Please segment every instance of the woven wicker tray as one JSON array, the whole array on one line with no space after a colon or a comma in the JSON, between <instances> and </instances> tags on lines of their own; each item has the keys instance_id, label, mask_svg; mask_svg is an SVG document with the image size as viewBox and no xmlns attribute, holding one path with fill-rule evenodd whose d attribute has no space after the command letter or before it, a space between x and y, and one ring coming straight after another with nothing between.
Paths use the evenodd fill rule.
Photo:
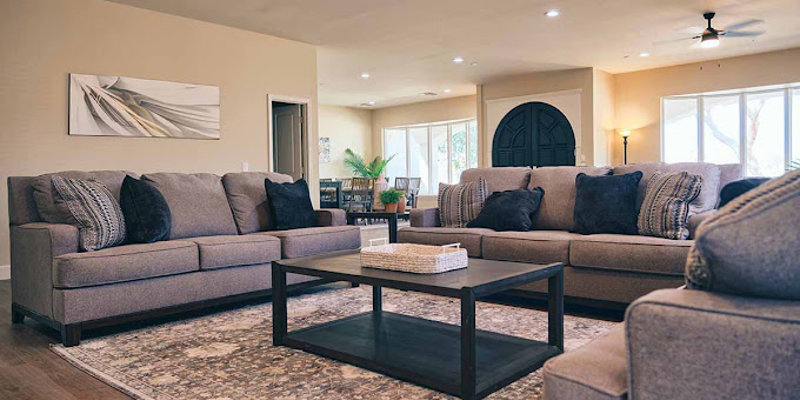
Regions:
<instances>
[{"instance_id":1,"label":"woven wicker tray","mask_svg":"<svg viewBox=\"0 0 800 400\"><path fill-rule=\"evenodd\" d=\"M377 245L371 245L376 241L385 239L370 240L371 247L361 248L361 265L365 267L422 274L435 274L465 268L468 264L467 250L460 248L460 242L443 246L437 246L401 243Z\"/></svg>"}]
</instances>

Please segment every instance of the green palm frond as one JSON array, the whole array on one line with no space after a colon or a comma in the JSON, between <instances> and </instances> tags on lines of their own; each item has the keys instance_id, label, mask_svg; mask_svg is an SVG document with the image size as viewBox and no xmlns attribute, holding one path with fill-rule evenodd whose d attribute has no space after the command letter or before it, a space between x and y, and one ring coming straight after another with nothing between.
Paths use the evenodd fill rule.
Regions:
<instances>
[{"instance_id":1,"label":"green palm frond","mask_svg":"<svg viewBox=\"0 0 800 400\"><path fill-rule=\"evenodd\" d=\"M345 151L346 155L344 162L346 166L350 168L353 172L355 176L364 177L369 177L370 175L369 170L365 164L363 157L353 152L351 149L347 148Z\"/></svg>"},{"instance_id":2,"label":"green palm frond","mask_svg":"<svg viewBox=\"0 0 800 400\"><path fill-rule=\"evenodd\" d=\"M349 148L345 150L346 156L344 161L345 165L351 169L356 176L371 178L376 179L383 173L388 163L396 156L393 155L387 159L383 159L379 156L375 157L368 165L363 157L355 153Z\"/></svg>"}]
</instances>

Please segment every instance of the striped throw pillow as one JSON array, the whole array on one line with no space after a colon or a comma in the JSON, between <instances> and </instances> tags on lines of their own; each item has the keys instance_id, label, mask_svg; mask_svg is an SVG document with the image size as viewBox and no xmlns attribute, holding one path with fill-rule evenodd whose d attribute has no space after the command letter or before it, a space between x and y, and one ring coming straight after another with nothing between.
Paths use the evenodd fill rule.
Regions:
<instances>
[{"instance_id":1,"label":"striped throw pillow","mask_svg":"<svg viewBox=\"0 0 800 400\"><path fill-rule=\"evenodd\" d=\"M77 222L79 233L79 247L84 251L93 251L118 245L124 242L126 238L126 226L121 208L106 186L96 181L64 178L56 175L51 178L56 193Z\"/></svg>"},{"instance_id":2,"label":"striped throw pillow","mask_svg":"<svg viewBox=\"0 0 800 400\"><path fill-rule=\"evenodd\" d=\"M688 220L690 204L700 193L703 179L698 175L685 172L673 173L655 172L648 182L638 218L638 226L639 234L643 235L661 237L677 240L683 240L689 237Z\"/></svg>"},{"instance_id":3,"label":"striped throw pillow","mask_svg":"<svg viewBox=\"0 0 800 400\"><path fill-rule=\"evenodd\" d=\"M440 216L440 222L443 227L451 227L462 228L477 217L483 207L487 197L488 188L485 179L479 178L477 181L454 185L439 183L438 204Z\"/></svg>"}]
</instances>

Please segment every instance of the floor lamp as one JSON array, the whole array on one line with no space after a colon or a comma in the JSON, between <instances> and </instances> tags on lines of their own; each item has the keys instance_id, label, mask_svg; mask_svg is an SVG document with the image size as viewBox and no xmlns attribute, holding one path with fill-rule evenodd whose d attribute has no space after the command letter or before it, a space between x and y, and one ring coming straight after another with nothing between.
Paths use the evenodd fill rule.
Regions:
<instances>
[{"instance_id":1,"label":"floor lamp","mask_svg":"<svg viewBox=\"0 0 800 400\"><path fill-rule=\"evenodd\" d=\"M624 130L620 132L620 134L623 138L624 152L624 164L627 164L627 152L628 138L631 134L630 130Z\"/></svg>"}]
</instances>

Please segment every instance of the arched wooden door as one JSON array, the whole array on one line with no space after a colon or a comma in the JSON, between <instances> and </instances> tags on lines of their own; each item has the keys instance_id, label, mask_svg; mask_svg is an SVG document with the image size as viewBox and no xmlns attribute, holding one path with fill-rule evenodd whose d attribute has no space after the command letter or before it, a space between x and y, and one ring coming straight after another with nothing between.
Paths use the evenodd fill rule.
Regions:
<instances>
[{"instance_id":1,"label":"arched wooden door","mask_svg":"<svg viewBox=\"0 0 800 400\"><path fill-rule=\"evenodd\" d=\"M492 165L497 167L502 166L544 166L575 165L575 140L572 128L566 117L556 108L546 103L538 102L530 102L518 106L507 113L500 122L494 135L492 151Z\"/></svg>"}]
</instances>

